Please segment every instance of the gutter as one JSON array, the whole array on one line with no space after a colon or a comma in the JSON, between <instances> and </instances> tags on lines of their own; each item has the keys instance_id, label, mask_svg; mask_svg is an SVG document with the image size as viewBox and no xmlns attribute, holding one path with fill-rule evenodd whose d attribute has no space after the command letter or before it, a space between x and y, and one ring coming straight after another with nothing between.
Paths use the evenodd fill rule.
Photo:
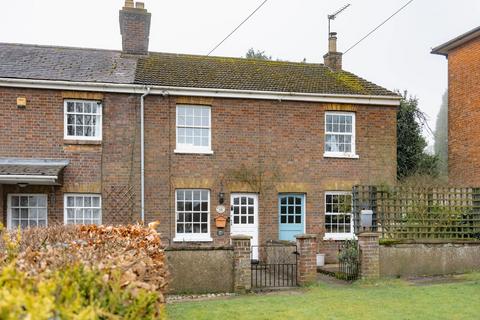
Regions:
<instances>
[{"instance_id":1,"label":"gutter","mask_svg":"<svg viewBox=\"0 0 480 320\"><path fill-rule=\"evenodd\" d=\"M141 141L141 178L141 220L144 225L145 222L145 167L144 160L145 156L144 147L145 142L144 141L144 100L146 96L150 94L150 87L147 87L144 93L140 96L141 103L140 114L141 124L140 122L141 129L140 127Z\"/></svg>"},{"instance_id":2,"label":"gutter","mask_svg":"<svg viewBox=\"0 0 480 320\"><path fill-rule=\"evenodd\" d=\"M339 103L390 106L399 106L400 102L400 96L394 95L390 96L368 95L329 94L287 92L222 89L181 87L161 86L151 86L149 94L156 95L164 95L166 91L172 96L193 96L225 98L254 99L285 101L299 101L329 103ZM14 87L44 89L86 91L135 94L145 93L145 86L136 84L125 84L82 82L18 79L10 78L0 78L0 87Z\"/></svg>"}]
</instances>

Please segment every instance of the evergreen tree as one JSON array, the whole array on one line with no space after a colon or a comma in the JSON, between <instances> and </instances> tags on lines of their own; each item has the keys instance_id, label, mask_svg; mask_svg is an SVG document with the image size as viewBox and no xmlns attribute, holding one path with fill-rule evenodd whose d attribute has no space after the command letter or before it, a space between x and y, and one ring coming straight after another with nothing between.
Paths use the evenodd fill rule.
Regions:
<instances>
[{"instance_id":1,"label":"evergreen tree","mask_svg":"<svg viewBox=\"0 0 480 320\"><path fill-rule=\"evenodd\" d=\"M400 179L415 175L427 175L438 176L437 164L438 160L436 156L427 154L425 150L427 143L422 134L422 130L426 125L426 119L425 115L418 107L418 99L408 95L406 90L402 96L401 102L397 116L397 177Z\"/></svg>"}]
</instances>

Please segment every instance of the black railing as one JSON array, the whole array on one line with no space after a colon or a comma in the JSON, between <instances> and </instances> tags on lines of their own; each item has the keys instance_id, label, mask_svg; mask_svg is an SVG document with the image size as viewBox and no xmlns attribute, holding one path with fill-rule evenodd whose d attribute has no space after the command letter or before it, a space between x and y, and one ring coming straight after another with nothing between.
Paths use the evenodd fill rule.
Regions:
<instances>
[{"instance_id":1,"label":"black railing","mask_svg":"<svg viewBox=\"0 0 480 320\"><path fill-rule=\"evenodd\" d=\"M290 245L268 244L270 245L256 246L252 246L251 275L251 283L253 288L286 287L292 287L297 286L297 249L295 245Z\"/></svg>"}]
</instances>

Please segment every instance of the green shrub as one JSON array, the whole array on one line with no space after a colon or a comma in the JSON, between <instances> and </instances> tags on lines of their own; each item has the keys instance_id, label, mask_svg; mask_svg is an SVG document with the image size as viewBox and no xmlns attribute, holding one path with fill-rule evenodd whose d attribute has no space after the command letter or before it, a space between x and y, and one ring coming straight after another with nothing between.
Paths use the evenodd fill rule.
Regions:
<instances>
[{"instance_id":1,"label":"green shrub","mask_svg":"<svg viewBox=\"0 0 480 320\"><path fill-rule=\"evenodd\" d=\"M166 272L164 262L164 255L159 236L154 230L138 226L106 227L102 226L56 227L33 229L14 232L3 230L0 225L1 238L0 245L0 319L128 319L164 319L164 298L163 293L166 289Z\"/></svg>"},{"instance_id":2,"label":"green shrub","mask_svg":"<svg viewBox=\"0 0 480 320\"><path fill-rule=\"evenodd\" d=\"M163 308L159 302L158 293L132 287L122 287L120 274L109 276L99 270L89 270L81 265L72 266L55 272L41 280L31 277L15 268L14 264L4 267L0 275L0 319L115 319L162 319Z\"/></svg>"}]
</instances>

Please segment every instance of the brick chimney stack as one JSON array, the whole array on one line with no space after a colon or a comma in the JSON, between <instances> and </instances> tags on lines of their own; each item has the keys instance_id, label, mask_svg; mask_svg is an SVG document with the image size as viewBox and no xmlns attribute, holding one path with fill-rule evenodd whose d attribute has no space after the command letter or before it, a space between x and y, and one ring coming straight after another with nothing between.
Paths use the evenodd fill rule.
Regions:
<instances>
[{"instance_id":1,"label":"brick chimney stack","mask_svg":"<svg viewBox=\"0 0 480 320\"><path fill-rule=\"evenodd\" d=\"M341 70L342 68L342 54L341 52L337 52L337 34L336 32L332 32L329 34L329 38L328 53L323 56L324 60L324 64L330 68L335 71Z\"/></svg>"},{"instance_id":2,"label":"brick chimney stack","mask_svg":"<svg viewBox=\"0 0 480 320\"><path fill-rule=\"evenodd\" d=\"M122 37L122 49L124 53L136 55L148 55L149 37L150 29L151 15L144 7L144 2L136 2L135 5L133 0L125 0L125 4L119 13L120 29Z\"/></svg>"}]
</instances>

